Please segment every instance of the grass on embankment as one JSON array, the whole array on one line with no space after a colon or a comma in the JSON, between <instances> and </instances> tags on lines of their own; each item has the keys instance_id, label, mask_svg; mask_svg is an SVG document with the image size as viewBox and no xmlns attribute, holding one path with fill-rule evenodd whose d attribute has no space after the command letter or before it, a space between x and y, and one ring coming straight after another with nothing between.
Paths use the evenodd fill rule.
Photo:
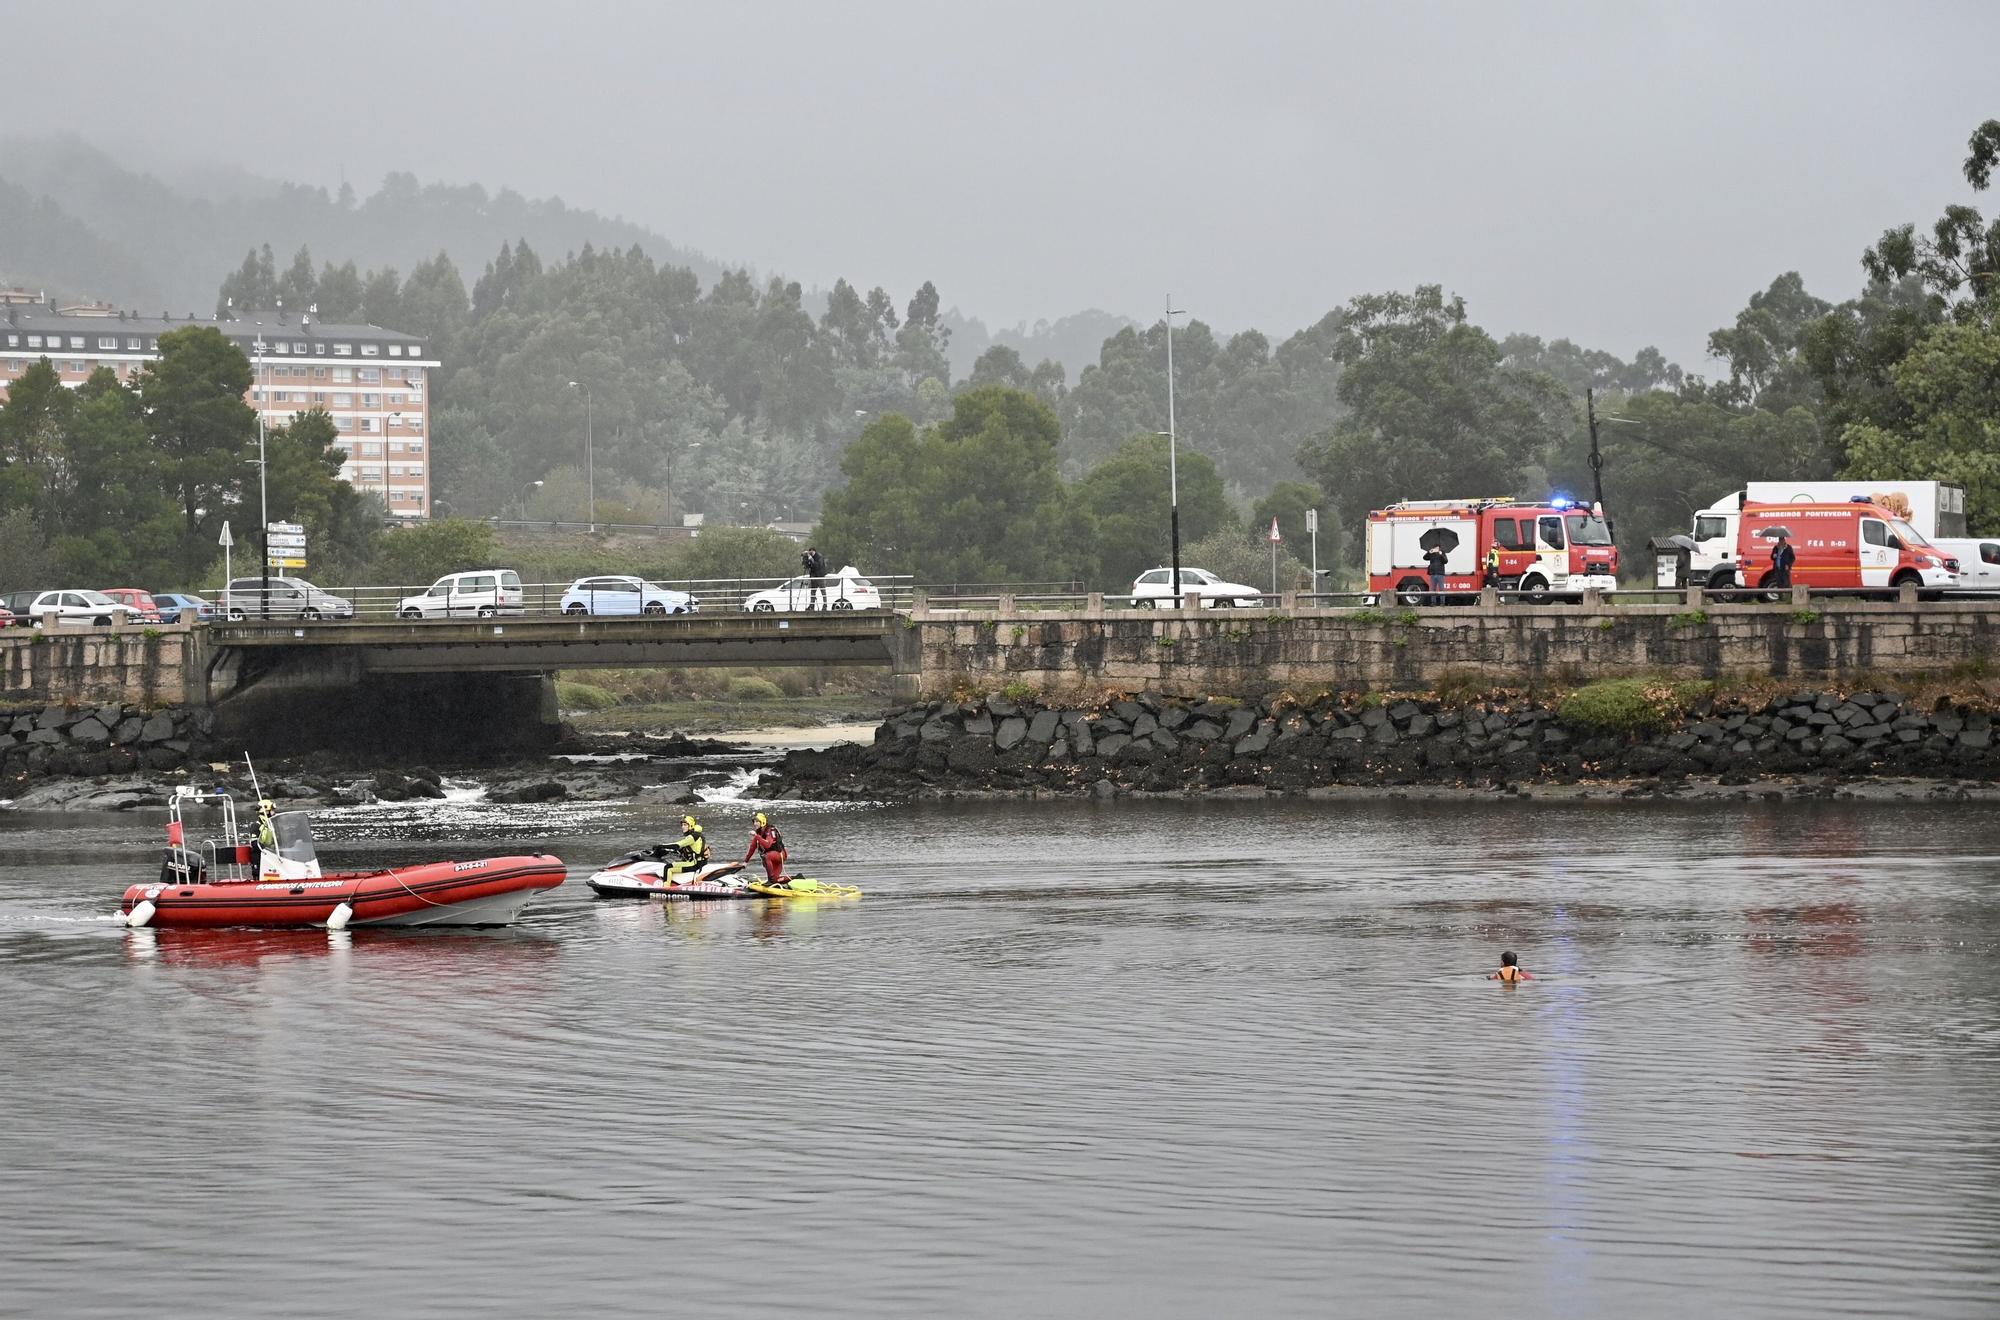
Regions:
<instances>
[{"instance_id":1,"label":"grass on embankment","mask_svg":"<svg viewBox=\"0 0 2000 1320\"><path fill-rule=\"evenodd\" d=\"M726 729L803 728L877 716L891 705L888 673L862 668L749 670L718 668L692 669L572 671L558 678L557 697L564 718L581 730L703 733Z\"/></svg>"}]
</instances>

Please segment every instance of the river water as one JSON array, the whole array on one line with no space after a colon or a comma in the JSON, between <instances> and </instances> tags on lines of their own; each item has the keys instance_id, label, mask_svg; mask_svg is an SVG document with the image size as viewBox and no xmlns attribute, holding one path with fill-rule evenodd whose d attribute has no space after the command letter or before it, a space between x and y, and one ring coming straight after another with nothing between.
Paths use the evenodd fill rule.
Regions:
<instances>
[{"instance_id":1,"label":"river water","mask_svg":"<svg viewBox=\"0 0 2000 1320\"><path fill-rule=\"evenodd\" d=\"M0 816L0 1314L31 1316L1423 1316L1994 1316L2000 1297L2000 810L1973 806L1382 801L1367 803L1103 803L817 808L786 804L781 821L805 870L866 886L859 902L674 906L595 902L579 880L593 862L663 833L678 809L445 803L321 813L322 852L343 864L552 848L577 876L504 932L126 932L108 919L123 885L156 869L158 817ZM1505 947L1541 978L1510 990L1482 977ZM718 843L747 832L735 803L704 813Z\"/></svg>"}]
</instances>

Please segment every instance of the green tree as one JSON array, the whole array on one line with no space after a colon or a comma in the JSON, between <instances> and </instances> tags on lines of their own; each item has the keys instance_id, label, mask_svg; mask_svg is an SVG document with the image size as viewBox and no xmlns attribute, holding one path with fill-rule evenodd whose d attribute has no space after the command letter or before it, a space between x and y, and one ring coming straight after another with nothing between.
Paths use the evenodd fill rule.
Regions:
<instances>
[{"instance_id":1,"label":"green tree","mask_svg":"<svg viewBox=\"0 0 2000 1320\"><path fill-rule=\"evenodd\" d=\"M1073 504L1093 534L1093 580L1122 586L1147 569L1169 562L1171 546L1170 527L1171 496L1167 438L1148 434L1133 437L1076 483ZM1236 521L1215 465L1206 455L1184 444L1177 448L1181 537L1184 546Z\"/></svg>"},{"instance_id":2,"label":"green tree","mask_svg":"<svg viewBox=\"0 0 2000 1320\"><path fill-rule=\"evenodd\" d=\"M1988 223L1976 208L1957 204L1948 206L1927 235L1919 236L1911 223L1890 230L1864 255L1863 264L1872 281L1886 285L1911 276L1922 281L1937 313L1965 323L1992 325L2000 308L2000 216ZM1962 173L1975 192L1985 192L2000 158L2000 118L1984 121L1971 135Z\"/></svg>"},{"instance_id":3,"label":"green tree","mask_svg":"<svg viewBox=\"0 0 2000 1320\"><path fill-rule=\"evenodd\" d=\"M138 386L149 438L160 467L160 481L181 512L182 524L174 557L182 582L193 582L216 556L215 538L228 507L240 496L248 457L254 457L255 414L243 398L251 383L252 367L241 351L213 326L192 326L159 336L159 357L145 365Z\"/></svg>"},{"instance_id":4,"label":"green tree","mask_svg":"<svg viewBox=\"0 0 2000 1320\"><path fill-rule=\"evenodd\" d=\"M910 573L932 581L992 582L1070 578L1084 560L1084 546L1056 467L1058 421L1044 403L1022 392L992 385L958 396L947 419L921 432L906 418L895 414L872 422L843 456L840 469L848 482L826 495L818 543L835 562L849 562L873 573Z\"/></svg>"},{"instance_id":5,"label":"green tree","mask_svg":"<svg viewBox=\"0 0 2000 1320\"><path fill-rule=\"evenodd\" d=\"M1499 344L1467 320L1463 301L1432 284L1410 293L1367 294L1352 301L1332 347L1343 369L1337 392L1351 413L1335 428L1301 447L1298 461L1328 496L1343 525L1358 526L1369 511L1399 500L1508 495L1569 429L1575 406L1557 381L1540 373L1504 369Z\"/></svg>"},{"instance_id":6,"label":"green tree","mask_svg":"<svg viewBox=\"0 0 2000 1320\"><path fill-rule=\"evenodd\" d=\"M215 314L219 317L227 317L232 310L238 313L273 307L278 294L278 283L271 246L267 243L260 249L253 248L246 255L240 268L224 280L218 294Z\"/></svg>"},{"instance_id":7,"label":"green tree","mask_svg":"<svg viewBox=\"0 0 2000 1320\"><path fill-rule=\"evenodd\" d=\"M305 313L315 300L317 289L317 279L309 247L302 244L285 272L276 281L276 294L294 314Z\"/></svg>"},{"instance_id":8,"label":"green tree","mask_svg":"<svg viewBox=\"0 0 2000 1320\"><path fill-rule=\"evenodd\" d=\"M5 404L0 406L0 509L29 508L39 519L47 517L50 490L56 485L66 437L76 409L76 396L65 387L49 359L43 356L31 362L11 384Z\"/></svg>"},{"instance_id":9,"label":"green tree","mask_svg":"<svg viewBox=\"0 0 2000 1320\"><path fill-rule=\"evenodd\" d=\"M783 534L766 528L718 526L701 528L696 538L675 549L671 556L671 575L678 580L769 579L785 577L799 571L800 545Z\"/></svg>"},{"instance_id":10,"label":"green tree","mask_svg":"<svg viewBox=\"0 0 2000 1320\"><path fill-rule=\"evenodd\" d=\"M44 524L66 576L74 581L126 584L159 581L174 568L177 524L173 503L164 490L136 392L121 386L110 369L98 368L77 392L77 405L65 437L59 481L50 484L51 505Z\"/></svg>"},{"instance_id":11,"label":"green tree","mask_svg":"<svg viewBox=\"0 0 2000 1320\"><path fill-rule=\"evenodd\" d=\"M350 260L337 267L329 262L323 268L316 289L316 299L321 321L330 324L354 322L361 315L365 286L354 262Z\"/></svg>"},{"instance_id":12,"label":"green tree","mask_svg":"<svg viewBox=\"0 0 2000 1320\"><path fill-rule=\"evenodd\" d=\"M1289 481L1278 483L1271 492L1253 506L1247 526L1252 537L1267 537L1272 519L1277 520L1284 544L1303 547L1309 536L1306 526L1306 512L1321 507L1324 501L1323 493L1315 486L1304 482Z\"/></svg>"},{"instance_id":13,"label":"green tree","mask_svg":"<svg viewBox=\"0 0 2000 1320\"><path fill-rule=\"evenodd\" d=\"M1908 409L1907 419L1894 428L1864 422L1849 427L1844 437L1847 460L1845 475L1857 479L1926 479L1956 483L1966 490L1968 515L1974 535L2000 534L2000 328L1967 321L1943 325L1920 343L1893 371L1893 385Z\"/></svg>"},{"instance_id":14,"label":"green tree","mask_svg":"<svg viewBox=\"0 0 2000 1320\"><path fill-rule=\"evenodd\" d=\"M59 580L62 571L56 553L30 511L22 507L0 513L0 592L48 588L49 584Z\"/></svg>"},{"instance_id":15,"label":"green tree","mask_svg":"<svg viewBox=\"0 0 2000 1320\"><path fill-rule=\"evenodd\" d=\"M383 532L377 545L371 575L386 583L412 587L426 586L448 573L495 565L500 553L497 534L489 524L456 518L446 518Z\"/></svg>"},{"instance_id":16,"label":"green tree","mask_svg":"<svg viewBox=\"0 0 2000 1320\"><path fill-rule=\"evenodd\" d=\"M268 432L265 447L268 466L266 496L273 521L295 521L306 529L311 571L326 581L351 581L367 568L382 530L381 503L364 499L340 475L345 456L332 417L317 407Z\"/></svg>"}]
</instances>

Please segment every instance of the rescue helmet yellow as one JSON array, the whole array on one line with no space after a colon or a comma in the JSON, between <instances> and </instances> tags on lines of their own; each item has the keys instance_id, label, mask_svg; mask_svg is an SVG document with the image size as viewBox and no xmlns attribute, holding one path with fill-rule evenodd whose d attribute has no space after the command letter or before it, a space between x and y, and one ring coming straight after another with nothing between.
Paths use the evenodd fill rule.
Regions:
<instances>
[{"instance_id":1,"label":"rescue helmet yellow","mask_svg":"<svg viewBox=\"0 0 2000 1320\"><path fill-rule=\"evenodd\" d=\"M275 809L275 802L269 799L261 799L258 805L259 814L271 814Z\"/></svg>"},{"instance_id":2,"label":"rescue helmet yellow","mask_svg":"<svg viewBox=\"0 0 2000 1320\"><path fill-rule=\"evenodd\" d=\"M769 824L769 818L764 812L757 812L754 817L754 824L761 827Z\"/></svg>"},{"instance_id":3,"label":"rescue helmet yellow","mask_svg":"<svg viewBox=\"0 0 2000 1320\"><path fill-rule=\"evenodd\" d=\"M682 822L684 829L692 831L699 831L701 827L696 819L693 815L684 815Z\"/></svg>"}]
</instances>

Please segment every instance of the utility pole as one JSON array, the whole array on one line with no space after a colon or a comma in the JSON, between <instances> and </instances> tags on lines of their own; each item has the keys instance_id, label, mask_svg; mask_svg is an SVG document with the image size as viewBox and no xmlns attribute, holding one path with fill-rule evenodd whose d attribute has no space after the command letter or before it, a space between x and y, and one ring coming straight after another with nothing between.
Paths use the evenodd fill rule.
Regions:
<instances>
[{"instance_id":1,"label":"utility pole","mask_svg":"<svg viewBox=\"0 0 2000 1320\"><path fill-rule=\"evenodd\" d=\"M269 619L269 566L270 568L265 407L267 402L264 363L265 344L260 332L254 342L256 357L256 390L259 454L258 458L260 494L260 532L259 543L261 563L260 619Z\"/></svg>"},{"instance_id":2,"label":"utility pole","mask_svg":"<svg viewBox=\"0 0 2000 1320\"><path fill-rule=\"evenodd\" d=\"M594 403L590 386L587 382L570 381L570 387L580 389L586 400L586 447L588 515L587 520L589 531L595 533L594 460L593 438L592 434Z\"/></svg>"},{"instance_id":3,"label":"utility pole","mask_svg":"<svg viewBox=\"0 0 2000 1320\"><path fill-rule=\"evenodd\" d=\"M1175 411L1175 390L1172 342L1172 318L1182 313L1173 307L1170 293L1167 299L1165 315L1168 383L1169 392L1170 524L1171 568L1174 608L1178 611L1183 605L1182 594L1177 479L1177 441Z\"/></svg>"},{"instance_id":4,"label":"utility pole","mask_svg":"<svg viewBox=\"0 0 2000 1320\"><path fill-rule=\"evenodd\" d=\"M1317 566L1317 546L1318 512L1316 508L1306 510L1305 516L1307 529L1310 535L1311 549L1311 590L1316 595L1320 592L1319 573Z\"/></svg>"},{"instance_id":5,"label":"utility pole","mask_svg":"<svg viewBox=\"0 0 2000 1320\"><path fill-rule=\"evenodd\" d=\"M1599 447L1598 425L1594 409L1594 389L1586 387L1586 402L1590 444L1589 465L1592 471L1595 511L1605 519L1607 534L1615 538L1615 529L1605 504L1601 478L1602 458Z\"/></svg>"}]
</instances>

